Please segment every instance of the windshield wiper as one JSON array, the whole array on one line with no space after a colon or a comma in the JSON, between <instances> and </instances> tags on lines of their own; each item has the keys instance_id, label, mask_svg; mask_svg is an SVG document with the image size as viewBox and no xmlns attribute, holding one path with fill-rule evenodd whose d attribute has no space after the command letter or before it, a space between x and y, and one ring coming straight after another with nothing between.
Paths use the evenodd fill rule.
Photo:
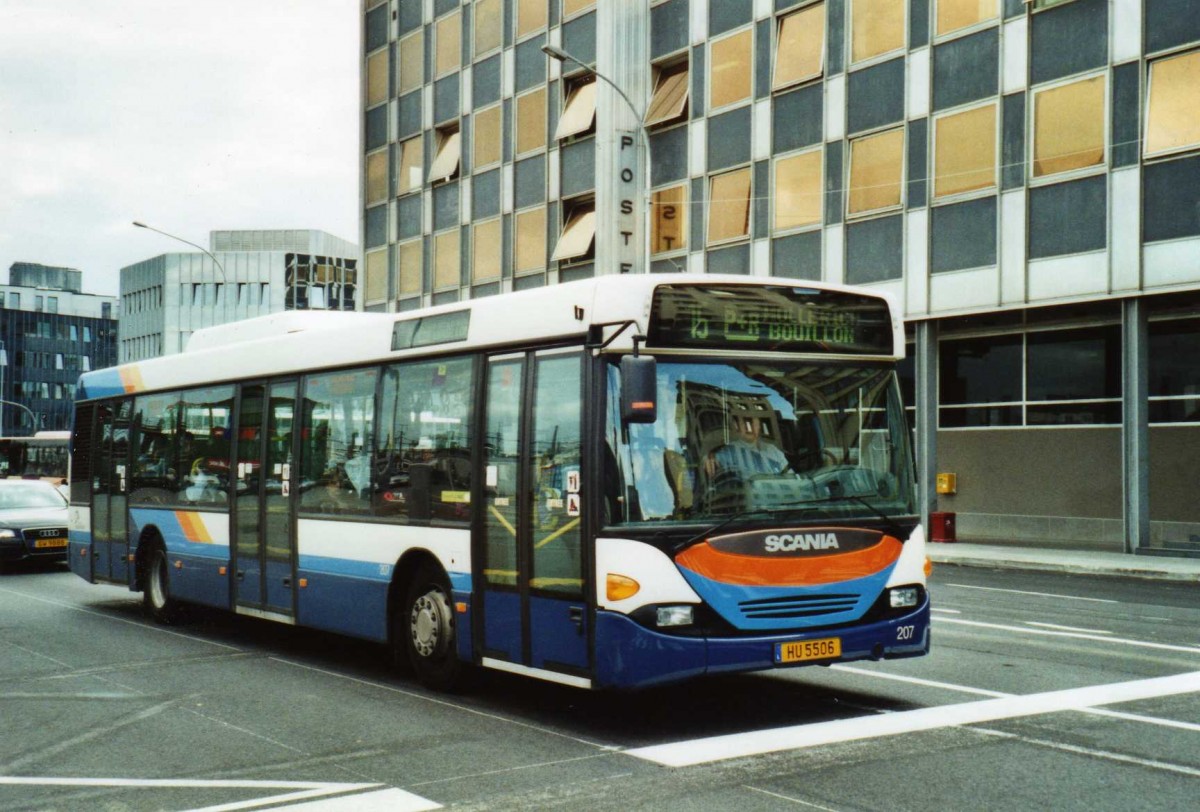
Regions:
<instances>
[{"instance_id":1,"label":"windshield wiper","mask_svg":"<svg viewBox=\"0 0 1200 812\"><path fill-rule=\"evenodd\" d=\"M885 524L888 530L899 540L903 541L903 530L895 520L893 516L887 513L879 507L861 496L854 494L832 494L819 501L828 502L850 500L854 501L862 505L879 517Z\"/></svg>"},{"instance_id":2,"label":"windshield wiper","mask_svg":"<svg viewBox=\"0 0 1200 812\"><path fill-rule=\"evenodd\" d=\"M674 552L679 553L696 543L712 535L718 531L741 519L757 515L772 516L796 512L805 512L817 509L812 500L803 500L770 507L753 508L736 513L710 527L698 534L676 545Z\"/></svg>"}]
</instances>

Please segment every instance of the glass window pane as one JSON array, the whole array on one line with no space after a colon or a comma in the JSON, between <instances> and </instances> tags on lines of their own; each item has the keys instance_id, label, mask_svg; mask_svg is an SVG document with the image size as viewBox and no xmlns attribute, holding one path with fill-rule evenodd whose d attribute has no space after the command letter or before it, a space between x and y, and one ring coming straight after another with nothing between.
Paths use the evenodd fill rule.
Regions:
<instances>
[{"instance_id":1,"label":"glass window pane","mask_svg":"<svg viewBox=\"0 0 1200 812\"><path fill-rule=\"evenodd\" d=\"M777 160L775 166L775 206L774 229L778 231L821 222L823 206L823 150L813 151Z\"/></svg>"},{"instance_id":2,"label":"glass window pane","mask_svg":"<svg viewBox=\"0 0 1200 812\"><path fill-rule=\"evenodd\" d=\"M476 172L482 167L498 162L501 157L501 106L495 106L479 112L474 115L472 134L474 147L473 162L473 167Z\"/></svg>"},{"instance_id":3,"label":"glass window pane","mask_svg":"<svg viewBox=\"0 0 1200 812\"><path fill-rule=\"evenodd\" d=\"M129 500L135 502L169 503L173 501L178 481L175 454L179 401L177 394L139 396L136 400L135 417L138 427Z\"/></svg>"},{"instance_id":4,"label":"glass window pane","mask_svg":"<svg viewBox=\"0 0 1200 812\"><path fill-rule=\"evenodd\" d=\"M501 0L478 0L475 5L473 22L474 28L474 54L478 56L500 47L502 30L501 17Z\"/></svg>"},{"instance_id":5,"label":"glass window pane","mask_svg":"<svg viewBox=\"0 0 1200 812\"><path fill-rule=\"evenodd\" d=\"M528 467L536 499L530 506L529 522L533 535L533 559L530 585L533 589L574 596L582 595L581 535L579 510L572 509L567 477L579 476L581 468L581 365L579 356L572 355L538 359L531 456Z\"/></svg>"},{"instance_id":6,"label":"glass window pane","mask_svg":"<svg viewBox=\"0 0 1200 812\"><path fill-rule=\"evenodd\" d=\"M398 94L402 94L422 86L424 79L424 33L420 30L400 40L398 58Z\"/></svg>"},{"instance_id":7,"label":"glass window pane","mask_svg":"<svg viewBox=\"0 0 1200 812\"><path fill-rule=\"evenodd\" d=\"M368 513L371 509L371 475L374 452L374 415L377 368L308 376L305 382L303 405L304 426L301 435L300 510L331 514Z\"/></svg>"},{"instance_id":8,"label":"glass window pane","mask_svg":"<svg viewBox=\"0 0 1200 812\"><path fill-rule=\"evenodd\" d=\"M435 25L435 75L439 76L459 68L461 64L461 12L456 11L437 21Z\"/></svg>"},{"instance_id":9,"label":"glass window pane","mask_svg":"<svg viewBox=\"0 0 1200 812\"><path fill-rule=\"evenodd\" d=\"M974 339L959 339L942 341L939 346L939 402L943 404L962 404L1016 402L1022 401L1022 336L1004 336Z\"/></svg>"},{"instance_id":10,"label":"glass window pane","mask_svg":"<svg viewBox=\"0 0 1200 812\"><path fill-rule=\"evenodd\" d=\"M1120 331L1117 326L1099 328L1029 333L1028 340L1027 400L1031 401L1044 400L1070 400L1121 397Z\"/></svg>"},{"instance_id":11,"label":"glass window pane","mask_svg":"<svg viewBox=\"0 0 1200 812\"><path fill-rule=\"evenodd\" d=\"M778 88L822 75L823 66L825 23L825 5L821 3L781 18L779 22L773 88Z\"/></svg>"},{"instance_id":12,"label":"glass window pane","mask_svg":"<svg viewBox=\"0 0 1200 812\"><path fill-rule=\"evenodd\" d=\"M376 482L373 508L376 515L409 519L443 521L458 523L469 520L471 477L469 460L473 375L473 364L471 358L448 358L393 366L385 369L381 390L379 444L374 466Z\"/></svg>"},{"instance_id":13,"label":"glass window pane","mask_svg":"<svg viewBox=\"0 0 1200 812\"><path fill-rule=\"evenodd\" d=\"M460 270L460 242L459 233L456 229L435 235L434 240L434 285L435 289L458 287L461 281Z\"/></svg>"},{"instance_id":14,"label":"glass window pane","mask_svg":"<svg viewBox=\"0 0 1200 812\"><path fill-rule=\"evenodd\" d=\"M593 206L579 206L572 212L557 243L552 260L568 260L584 256L592 249L595 233L595 214Z\"/></svg>"},{"instance_id":15,"label":"glass window pane","mask_svg":"<svg viewBox=\"0 0 1200 812\"><path fill-rule=\"evenodd\" d=\"M1012 406L968 407L943 407L939 409L938 422L940 428L992 427L999 426L1022 426L1022 407L1018 405Z\"/></svg>"},{"instance_id":16,"label":"glass window pane","mask_svg":"<svg viewBox=\"0 0 1200 812\"><path fill-rule=\"evenodd\" d=\"M516 109L516 151L518 155L545 147L547 125L546 92L544 87L518 97Z\"/></svg>"},{"instance_id":17,"label":"glass window pane","mask_svg":"<svg viewBox=\"0 0 1200 812\"><path fill-rule=\"evenodd\" d=\"M227 501L234 390L231 386L190 391L182 394L179 406L181 417L178 464L179 482L175 501L187 504L224 505Z\"/></svg>"},{"instance_id":18,"label":"glass window pane","mask_svg":"<svg viewBox=\"0 0 1200 812\"><path fill-rule=\"evenodd\" d=\"M379 301L387 298L388 280L388 250L384 249L368 252L365 259L366 289L367 301ZM263 296L263 302L267 301Z\"/></svg>"},{"instance_id":19,"label":"glass window pane","mask_svg":"<svg viewBox=\"0 0 1200 812\"><path fill-rule=\"evenodd\" d=\"M935 197L995 186L996 181L996 106L994 103L979 108L941 117L935 123Z\"/></svg>"},{"instance_id":20,"label":"glass window pane","mask_svg":"<svg viewBox=\"0 0 1200 812\"><path fill-rule=\"evenodd\" d=\"M555 136L556 140L584 133L594 128L596 104L596 81L589 81L575 84L568 95L564 110L557 127Z\"/></svg>"},{"instance_id":21,"label":"glass window pane","mask_svg":"<svg viewBox=\"0 0 1200 812\"><path fill-rule=\"evenodd\" d=\"M1200 50L1154 61L1150 66L1150 80L1145 145L1147 155L1200 145L1200 106L1197 99L1197 90L1200 86Z\"/></svg>"},{"instance_id":22,"label":"glass window pane","mask_svg":"<svg viewBox=\"0 0 1200 812\"><path fill-rule=\"evenodd\" d=\"M429 180L432 183L448 179L452 177L458 172L461 154L461 134L457 129L452 131L439 131L439 144L437 153L430 167Z\"/></svg>"},{"instance_id":23,"label":"glass window pane","mask_svg":"<svg viewBox=\"0 0 1200 812\"><path fill-rule=\"evenodd\" d=\"M515 218L515 249L514 272L518 273L539 270L545 267L546 239L546 212L543 207L518 213Z\"/></svg>"},{"instance_id":24,"label":"glass window pane","mask_svg":"<svg viewBox=\"0 0 1200 812\"><path fill-rule=\"evenodd\" d=\"M1031 426L1040 425L1103 425L1120 423L1122 418L1122 407L1119 401L1069 404L1038 404L1030 403L1026 408L1026 424Z\"/></svg>"},{"instance_id":25,"label":"glass window pane","mask_svg":"<svg viewBox=\"0 0 1200 812\"><path fill-rule=\"evenodd\" d=\"M1104 158L1105 77L1101 75L1039 92L1035 95L1034 134L1034 176L1038 177L1101 164Z\"/></svg>"},{"instance_id":26,"label":"glass window pane","mask_svg":"<svg viewBox=\"0 0 1200 812\"><path fill-rule=\"evenodd\" d=\"M651 250L654 254L687 248L687 185L680 185L656 191L651 196Z\"/></svg>"},{"instance_id":27,"label":"glass window pane","mask_svg":"<svg viewBox=\"0 0 1200 812\"><path fill-rule=\"evenodd\" d=\"M382 150L366 156L366 169L365 196L367 205L380 202L386 199L388 195L388 150Z\"/></svg>"},{"instance_id":28,"label":"glass window pane","mask_svg":"<svg viewBox=\"0 0 1200 812\"><path fill-rule=\"evenodd\" d=\"M851 62L857 62L905 47L906 0L852 0L851 9L852 43Z\"/></svg>"},{"instance_id":29,"label":"glass window pane","mask_svg":"<svg viewBox=\"0 0 1200 812\"><path fill-rule=\"evenodd\" d=\"M388 63L389 53L386 49L367 57L367 69L366 106L371 106L387 100L389 91Z\"/></svg>"},{"instance_id":30,"label":"glass window pane","mask_svg":"<svg viewBox=\"0 0 1200 812\"><path fill-rule=\"evenodd\" d=\"M998 16L998 0L937 0L936 34L942 35L994 18Z\"/></svg>"},{"instance_id":31,"label":"glass window pane","mask_svg":"<svg viewBox=\"0 0 1200 812\"><path fill-rule=\"evenodd\" d=\"M399 273L399 296L418 294L422 292L423 251L422 240L418 239L399 244L398 251Z\"/></svg>"},{"instance_id":32,"label":"glass window pane","mask_svg":"<svg viewBox=\"0 0 1200 812\"><path fill-rule=\"evenodd\" d=\"M1158 396L1200 395L1200 320L1173 320L1162 322L1151 322L1149 329L1150 342L1149 357L1149 395Z\"/></svg>"},{"instance_id":33,"label":"glass window pane","mask_svg":"<svg viewBox=\"0 0 1200 812\"><path fill-rule=\"evenodd\" d=\"M714 109L749 98L751 94L752 66L752 29L747 29L740 32L713 42L711 46L710 107Z\"/></svg>"},{"instance_id":34,"label":"glass window pane","mask_svg":"<svg viewBox=\"0 0 1200 812\"><path fill-rule=\"evenodd\" d=\"M423 158L423 136L419 136L400 143L400 156L397 180L397 196L420 188L422 184Z\"/></svg>"},{"instance_id":35,"label":"glass window pane","mask_svg":"<svg viewBox=\"0 0 1200 812\"><path fill-rule=\"evenodd\" d=\"M689 88L689 76L688 65L686 62L680 65L660 70L652 99L645 116L645 122L647 126L673 121L683 115L687 108Z\"/></svg>"},{"instance_id":36,"label":"glass window pane","mask_svg":"<svg viewBox=\"0 0 1200 812\"><path fill-rule=\"evenodd\" d=\"M548 19L548 0L518 0L517 15L517 34L518 38L545 27Z\"/></svg>"},{"instance_id":37,"label":"glass window pane","mask_svg":"<svg viewBox=\"0 0 1200 812\"><path fill-rule=\"evenodd\" d=\"M501 222L498 218L477 224L473 227L472 281L476 284L500 278L501 241Z\"/></svg>"},{"instance_id":38,"label":"glass window pane","mask_svg":"<svg viewBox=\"0 0 1200 812\"><path fill-rule=\"evenodd\" d=\"M751 173L749 168L715 176L710 181L709 196L708 245L749 235L749 223L751 180Z\"/></svg>"},{"instance_id":39,"label":"glass window pane","mask_svg":"<svg viewBox=\"0 0 1200 812\"><path fill-rule=\"evenodd\" d=\"M519 442L524 363L522 357L490 362L488 372L485 440L483 447L489 482L484 494L486 508L483 512L486 537L484 576L487 583L515 586L517 582L517 558L516 529L520 523L517 518L518 488Z\"/></svg>"},{"instance_id":40,"label":"glass window pane","mask_svg":"<svg viewBox=\"0 0 1200 812\"><path fill-rule=\"evenodd\" d=\"M900 205L902 198L902 183L904 136L904 129L897 129L857 139L851 142L849 205L848 211L853 214Z\"/></svg>"}]
</instances>

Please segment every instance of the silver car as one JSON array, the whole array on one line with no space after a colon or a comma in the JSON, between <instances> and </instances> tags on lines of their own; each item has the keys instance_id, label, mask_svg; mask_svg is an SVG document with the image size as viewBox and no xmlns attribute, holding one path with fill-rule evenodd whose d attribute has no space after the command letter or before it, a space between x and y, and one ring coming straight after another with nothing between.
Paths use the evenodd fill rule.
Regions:
<instances>
[{"instance_id":1,"label":"silver car","mask_svg":"<svg viewBox=\"0 0 1200 812\"><path fill-rule=\"evenodd\" d=\"M24 560L65 560L68 548L68 502L52 483L34 480L0 480L0 564Z\"/></svg>"}]
</instances>

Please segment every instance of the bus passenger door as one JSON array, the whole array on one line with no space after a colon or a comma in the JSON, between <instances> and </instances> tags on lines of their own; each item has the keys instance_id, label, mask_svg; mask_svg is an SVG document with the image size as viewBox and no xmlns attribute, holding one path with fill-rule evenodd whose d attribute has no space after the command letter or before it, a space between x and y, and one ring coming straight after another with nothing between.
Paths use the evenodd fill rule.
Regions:
<instances>
[{"instance_id":1,"label":"bus passenger door","mask_svg":"<svg viewBox=\"0 0 1200 812\"><path fill-rule=\"evenodd\" d=\"M495 357L489 360L485 417L482 538L483 628L484 656L534 668L584 676L589 668L584 549L581 524L582 353L572 350Z\"/></svg>"},{"instance_id":2,"label":"bus passenger door","mask_svg":"<svg viewBox=\"0 0 1200 812\"><path fill-rule=\"evenodd\" d=\"M292 483L293 416L297 387L294 381L269 384L243 384L240 393L235 477L236 489L233 515L235 556L234 583L235 607L247 614L293 615L293 582Z\"/></svg>"},{"instance_id":3,"label":"bus passenger door","mask_svg":"<svg viewBox=\"0 0 1200 812\"><path fill-rule=\"evenodd\" d=\"M133 403L130 399L98 405L96 430L93 440L92 564L94 577L100 580L125 583L128 579L127 485L129 437Z\"/></svg>"}]
</instances>

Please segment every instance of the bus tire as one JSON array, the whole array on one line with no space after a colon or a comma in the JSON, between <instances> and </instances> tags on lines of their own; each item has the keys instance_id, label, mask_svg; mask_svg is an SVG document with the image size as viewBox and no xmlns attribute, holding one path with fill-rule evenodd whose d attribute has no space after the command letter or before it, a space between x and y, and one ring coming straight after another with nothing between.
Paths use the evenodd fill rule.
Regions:
<instances>
[{"instance_id":1,"label":"bus tire","mask_svg":"<svg viewBox=\"0 0 1200 812\"><path fill-rule=\"evenodd\" d=\"M143 586L143 607L148 617L163 625L172 625L180 619L181 609L179 601L171 597L170 588L169 562L165 550L160 544L156 544L149 552L147 561Z\"/></svg>"},{"instance_id":2,"label":"bus tire","mask_svg":"<svg viewBox=\"0 0 1200 812\"><path fill-rule=\"evenodd\" d=\"M414 673L424 686L437 690L450 690L457 685L462 674L462 664L457 655L455 620L450 585L442 569L429 561L418 566L409 583L398 624L397 635Z\"/></svg>"}]
</instances>

